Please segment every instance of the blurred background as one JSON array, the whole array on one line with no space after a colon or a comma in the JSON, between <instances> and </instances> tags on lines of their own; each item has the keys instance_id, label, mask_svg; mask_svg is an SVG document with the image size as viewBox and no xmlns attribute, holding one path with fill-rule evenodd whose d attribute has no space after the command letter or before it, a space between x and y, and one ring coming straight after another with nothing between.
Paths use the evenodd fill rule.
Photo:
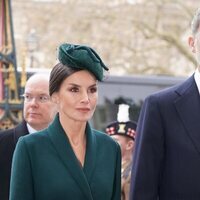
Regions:
<instances>
[{"instance_id":1,"label":"blurred background","mask_svg":"<svg viewBox=\"0 0 200 200\"><path fill-rule=\"evenodd\" d=\"M56 47L61 43L65 42L83 44L89 45L96 49L110 68L110 74L114 75L135 74L148 74L182 76L186 76L194 71L195 63L195 59L191 54L187 42L187 38L190 31L190 23L193 15L199 4L197 0L98 0L12 0L13 20L17 53L18 67L23 59L23 53L26 48L27 58L29 58L29 67L34 68L51 68L56 62Z\"/></svg>"},{"instance_id":2,"label":"blurred background","mask_svg":"<svg viewBox=\"0 0 200 200\"><path fill-rule=\"evenodd\" d=\"M7 73L14 72L20 77L16 77L16 83L18 83L18 79L26 79L22 76L22 72L26 72L28 77L31 73L38 71L49 71L56 63L56 47L63 42L88 45L94 48L101 56L104 61L111 70L106 76L105 82L100 84L99 90L100 94L99 104L92 122L95 128L103 130L106 124L111 121L116 120L117 107L114 102L121 97L129 99L133 102L130 111L130 118L137 121L141 105L145 97L150 94L163 88L171 86L180 82L193 73L196 66L196 62L189 48L187 39L190 33L190 24L195 11L198 7L199 3L195 0L94 0L11 0L12 24L0 24L13 27L13 38L15 45L13 53L15 70L8 70L9 66L4 68L8 71L3 73L4 79L12 76ZM12 105L12 101L5 100L11 98L5 95L7 85L2 81L3 86L0 90L0 101L2 98L1 108L6 109L10 112ZM23 84L17 88L19 90L17 99L19 100L17 109L21 109L22 103L19 96L23 89ZM14 113L17 118L22 115ZM14 95L12 99L17 100ZM4 9L2 5L0 8ZM5 2L9 1L0 0Z\"/></svg>"}]
</instances>

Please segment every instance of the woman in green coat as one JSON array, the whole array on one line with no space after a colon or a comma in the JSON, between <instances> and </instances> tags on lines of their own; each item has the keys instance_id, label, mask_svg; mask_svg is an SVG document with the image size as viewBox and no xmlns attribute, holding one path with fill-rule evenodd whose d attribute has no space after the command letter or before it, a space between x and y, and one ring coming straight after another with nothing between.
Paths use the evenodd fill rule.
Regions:
<instances>
[{"instance_id":1,"label":"woman in green coat","mask_svg":"<svg viewBox=\"0 0 200 200\"><path fill-rule=\"evenodd\" d=\"M48 128L36 133L20 138L15 151L13 161L12 168L10 194L10 200L120 200L121 176L121 155L119 145L104 133L92 129L88 121L94 113L98 97L98 81L103 80L103 69L108 70L100 58L92 48L85 46L66 44L62 44L59 48L58 56L59 62L53 69L50 76L50 88L49 88L51 99L57 105L58 113L53 122ZM38 100L33 97L32 101Z\"/></svg>"}]
</instances>

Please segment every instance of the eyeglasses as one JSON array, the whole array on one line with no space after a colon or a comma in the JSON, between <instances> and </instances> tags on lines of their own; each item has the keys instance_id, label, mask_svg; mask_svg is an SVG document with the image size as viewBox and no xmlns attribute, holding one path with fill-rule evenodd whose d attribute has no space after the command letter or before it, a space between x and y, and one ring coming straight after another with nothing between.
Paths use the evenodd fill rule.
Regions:
<instances>
[{"instance_id":1,"label":"eyeglasses","mask_svg":"<svg viewBox=\"0 0 200 200\"><path fill-rule=\"evenodd\" d=\"M41 103L45 103L49 101L50 99L51 98L47 95L43 94L36 96L30 94L26 94L26 93L22 95L20 95L24 98L24 102L31 102L34 98L37 102Z\"/></svg>"}]
</instances>

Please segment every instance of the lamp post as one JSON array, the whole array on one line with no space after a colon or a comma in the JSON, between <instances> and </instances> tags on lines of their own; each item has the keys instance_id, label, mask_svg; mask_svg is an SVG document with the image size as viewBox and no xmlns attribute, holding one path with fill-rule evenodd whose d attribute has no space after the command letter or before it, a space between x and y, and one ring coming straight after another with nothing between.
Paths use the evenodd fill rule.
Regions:
<instances>
[{"instance_id":1,"label":"lamp post","mask_svg":"<svg viewBox=\"0 0 200 200\"><path fill-rule=\"evenodd\" d=\"M31 30L28 35L27 38L27 49L29 56L29 67L32 68L34 67L35 55L35 51L37 50L38 46L38 38L36 34L36 30L35 29L31 29Z\"/></svg>"}]
</instances>

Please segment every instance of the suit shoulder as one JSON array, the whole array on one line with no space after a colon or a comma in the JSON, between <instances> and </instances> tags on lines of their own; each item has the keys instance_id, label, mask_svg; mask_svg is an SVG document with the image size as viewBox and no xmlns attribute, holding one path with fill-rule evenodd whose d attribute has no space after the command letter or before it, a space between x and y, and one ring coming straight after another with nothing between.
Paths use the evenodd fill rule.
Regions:
<instances>
[{"instance_id":1,"label":"suit shoulder","mask_svg":"<svg viewBox=\"0 0 200 200\"><path fill-rule=\"evenodd\" d=\"M194 82L194 80L193 76L180 83L170 87L163 89L152 94L148 96L147 96L145 100L152 101L157 101L158 99L162 101L168 101L169 103L170 99L172 100L178 97L179 96L179 92L178 91L182 90L184 88L185 90L191 86Z\"/></svg>"},{"instance_id":2,"label":"suit shoulder","mask_svg":"<svg viewBox=\"0 0 200 200\"><path fill-rule=\"evenodd\" d=\"M13 138L14 134L14 129L6 129L8 130L1 131L0 134L0 142L3 141L8 140L12 138Z\"/></svg>"}]
</instances>

